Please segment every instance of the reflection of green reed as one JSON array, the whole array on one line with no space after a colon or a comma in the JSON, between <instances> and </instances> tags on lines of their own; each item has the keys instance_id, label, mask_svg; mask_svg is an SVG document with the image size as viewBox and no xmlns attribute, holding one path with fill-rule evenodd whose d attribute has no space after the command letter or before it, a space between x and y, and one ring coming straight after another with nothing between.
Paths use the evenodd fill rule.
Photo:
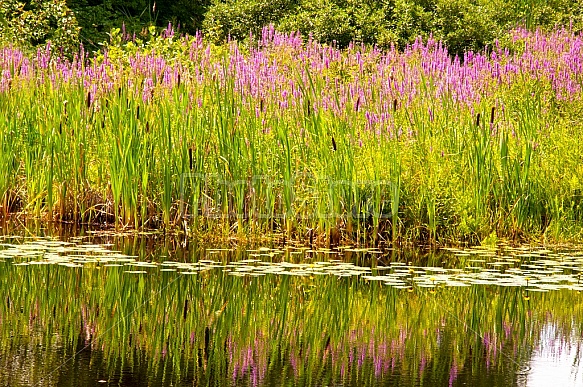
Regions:
<instances>
[{"instance_id":1,"label":"reflection of green reed","mask_svg":"<svg viewBox=\"0 0 583 387\"><path fill-rule=\"evenodd\" d=\"M533 293L527 301L521 289L473 286L468 288L427 290L417 288L411 292L353 278L339 278L335 276L295 277L288 276L234 277L218 270L197 275L181 275L148 267L149 274L128 274L125 267L103 267L69 268L57 266L38 266L16 267L9 263L0 263L0 338L1 368L13 370L8 376L0 372L0 384L17 383L17 372L25 372L33 383L52 384L56 376L43 377L84 346L103 356L104 378L115 378L121 368L132 369L168 383L173 380L196 380L198 384L224 384L230 380L251 383L283 383L284 377L302 385L331 384L374 385L387 378L406 384L426 382L442 385L455 378L467 378L466 382L483 378L492 385L510 383L521 363L528 359L543 327L550 323L557 327L563 341L568 341L572 332L582 329L583 303L570 292ZM43 362L19 365L18 351L23 347L44 358Z\"/></svg>"}]
</instances>

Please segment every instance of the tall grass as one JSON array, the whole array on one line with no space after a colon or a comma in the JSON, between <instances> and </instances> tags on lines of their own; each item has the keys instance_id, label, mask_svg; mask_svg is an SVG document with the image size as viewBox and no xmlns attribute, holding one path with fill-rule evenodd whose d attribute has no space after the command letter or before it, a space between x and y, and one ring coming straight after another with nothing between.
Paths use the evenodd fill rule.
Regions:
<instances>
[{"instance_id":1,"label":"tall grass","mask_svg":"<svg viewBox=\"0 0 583 387\"><path fill-rule=\"evenodd\" d=\"M477 241L495 232L499 237L569 239L581 236L580 110L582 74L582 38L563 29L550 34L517 30L507 44L483 53L466 53L463 58L452 58L438 41L417 42L401 52L354 46L340 50L267 29L254 45L211 46L196 37L153 38L147 42L124 42L109 46L107 53L88 61L82 52L71 63L44 49L31 59L10 46L1 51L0 105L5 113L0 123L2 173L0 180L3 213L23 211L30 216L84 222L109 222L121 227L179 227L195 234L249 237L275 233L316 243L395 243L409 240L450 241Z\"/></svg>"}]
</instances>

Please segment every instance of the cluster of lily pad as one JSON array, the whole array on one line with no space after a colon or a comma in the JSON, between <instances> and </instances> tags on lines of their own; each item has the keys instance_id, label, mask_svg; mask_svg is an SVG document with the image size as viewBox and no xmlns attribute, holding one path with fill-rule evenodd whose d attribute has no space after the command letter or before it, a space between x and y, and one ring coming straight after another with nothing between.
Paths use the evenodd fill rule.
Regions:
<instances>
[{"instance_id":1,"label":"cluster of lily pad","mask_svg":"<svg viewBox=\"0 0 583 387\"><path fill-rule=\"evenodd\" d=\"M192 275L219 270L236 277L259 277L269 275L306 277L313 279L322 275L359 278L365 281L378 281L390 287L412 291L416 288L433 290L443 287L465 287L475 285L490 285L506 287L521 287L528 291L546 292L552 290L566 289L582 291L581 274L583 270L583 251L570 248L547 249L534 247L471 248L467 249L445 248L445 254L450 254L459 261L456 267L444 267L415 265L411 262L392 261L385 265L360 266L346 259L347 253L386 256L382 250L345 247L337 249L314 249L298 246L288 246L284 248L271 248L263 247L234 254L235 249L206 249L203 257L196 262L181 262L166 260L159 262L138 260L138 256L131 256L112 250L110 245L65 242L52 239L35 239L14 243L0 243L0 261L9 261L18 266L45 265L53 264L69 267L121 267L128 274L143 274L154 273L150 270L158 268L160 272L174 272L185 275ZM233 256L245 259L232 260Z\"/></svg>"}]
</instances>

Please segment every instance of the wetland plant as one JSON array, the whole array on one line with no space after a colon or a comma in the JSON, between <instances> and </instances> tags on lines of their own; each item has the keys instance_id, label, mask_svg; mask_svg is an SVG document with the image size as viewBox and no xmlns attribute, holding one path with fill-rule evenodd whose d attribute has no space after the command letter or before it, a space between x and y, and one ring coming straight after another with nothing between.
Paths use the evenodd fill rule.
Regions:
<instances>
[{"instance_id":1,"label":"wetland plant","mask_svg":"<svg viewBox=\"0 0 583 387\"><path fill-rule=\"evenodd\" d=\"M197 235L256 237L280 232L288 239L300 239L309 234L314 243L346 240L362 243L397 243L408 240L451 241L478 241L495 232L499 237L565 239L581 236L581 211L576 198L582 187L580 111L583 64L581 36L564 29L549 33L514 30L509 41L482 53L469 52L453 58L439 41L418 41L401 51L354 45L342 50L267 28L255 43L218 46L205 43L199 35L190 38L169 34L138 42L114 39L104 52L89 60L83 50L72 60L66 60L47 48L29 58L13 46L0 49L0 135L0 203L4 215L18 210L31 217L87 222L113 223L118 227L183 228Z\"/></svg>"}]
</instances>

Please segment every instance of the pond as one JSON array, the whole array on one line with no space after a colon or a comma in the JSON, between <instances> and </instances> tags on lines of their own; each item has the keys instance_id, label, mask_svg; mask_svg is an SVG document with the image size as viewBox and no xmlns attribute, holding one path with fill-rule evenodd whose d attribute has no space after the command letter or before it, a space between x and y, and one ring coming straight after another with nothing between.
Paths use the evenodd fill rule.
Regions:
<instances>
[{"instance_id":1,"label":"pond","mask_svg":"<svg viewBox=\"0 0 583 387\"><path fill-rule=\"evenodd\" d=\"M583 385L583 366L580 361L583 314L582 284L583 249L572 246L500 246L459 249L378 250L343 246L333 250L286 244L250 248L240 247L207 248L176 239L143 235L126 236L99 232L73 236L52 236L45 233L6 235L0 240L0 386L127 386L140 385L347 386L378 385L405 386L510 386Z\"/></svg>"}]
</instances>

